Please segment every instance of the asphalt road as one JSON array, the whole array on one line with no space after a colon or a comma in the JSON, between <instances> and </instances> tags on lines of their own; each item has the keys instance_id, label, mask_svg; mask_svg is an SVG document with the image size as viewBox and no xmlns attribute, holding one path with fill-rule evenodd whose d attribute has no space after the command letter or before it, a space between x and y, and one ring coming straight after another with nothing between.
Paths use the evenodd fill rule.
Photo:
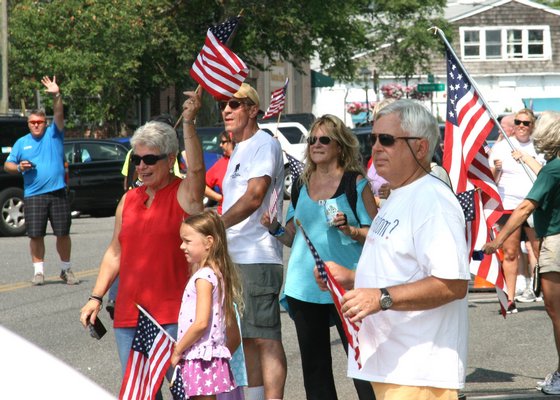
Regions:
<instances>
[{"instance_id":1,"label":"asphalt road","mask_svg":"<svg viewBox=\"0 0 560 400\"><path fill-rule=\"evenodd\" d=\"M121 376L112 328L100 342L92 339L79 323L79 311L90 293L96 277L98 264L111 237L114 218L81 218L73 220L72 231L73 249L72 254L73 268L82 283L76 286L66 286L58 277L59 269L53 236L47 236L46 283L43 287L31 287L30 282L32 275L27 238L0 238L0 324L59 358L116 396L119 389ZM554 370L558 362L554 346L551 325L542 303L519 304L519 314L508 316L506 320L499 316L495 293L469 293L469 355L466 387L464 392L469 399L517 399L560 398L541 394L534 389L535 382ZM305 399L298 348L293 325L286 313L282 313L283 340L288 360L288 375L285 400ZM334 329L332 335L333 362L339 399L357 399L350 379L345 376L346 359ZM106 326L110 327L109 315L104 312L100 315ZM62 379L52 385L72 384ZM1 382L6 378L0 377L0 386L9 386L9 382ZM165 399L172 398L165 392Z\"/></svg>"}]
</instances>

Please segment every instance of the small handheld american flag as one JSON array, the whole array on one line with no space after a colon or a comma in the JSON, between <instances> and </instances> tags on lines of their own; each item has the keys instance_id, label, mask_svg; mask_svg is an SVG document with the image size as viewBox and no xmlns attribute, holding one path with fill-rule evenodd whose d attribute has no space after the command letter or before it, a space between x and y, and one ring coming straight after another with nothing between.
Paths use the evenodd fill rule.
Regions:
<instances>
[{"instance_id":1,"label":"small handheld american flag","mask_svg":"<svg viewBox=\"0 0 560 400\"><path fill-rule=\"evenodd\" d=\"M341 300L346 291L342 287L334 278L319 255L315 247L306 234L300 221L296 219L296 224L300 229L305 240L312 254L320 276L327 286L331 294L336 309L341 319L343 328L349 344L354 351L356 361L360 369L361 368L358 338L359 326L343 315L341 311Z\"/></svg>"}]
</instances>

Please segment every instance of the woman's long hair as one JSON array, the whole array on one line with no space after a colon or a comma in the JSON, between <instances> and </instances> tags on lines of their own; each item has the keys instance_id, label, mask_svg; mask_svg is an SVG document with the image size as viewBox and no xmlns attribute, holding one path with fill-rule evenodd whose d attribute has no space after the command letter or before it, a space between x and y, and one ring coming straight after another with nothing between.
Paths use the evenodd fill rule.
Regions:
<instances>
[{"instance_id":1,"label":"woman's long hair","mask_svg":"<svg viewBox=\"0 0 560 400\"><path fill-rule=\"evenodd\" d=\"M234 303L237 304L239 313L242 314L244 307L241 284L238 271L235 265L229 255L224 224L216 212L212 211L205 211L188 217L183 221L203 236L211 236L214 240L207 257L200 262L200 267L208 266L211 267L219 278L219 292L224 300L224 312L227 324L237 324Z\"/></svg>"},{"instance_id":2,"label":"woman's long hair","mask_svg":"<svg viewBox=\"0 0 560 400\"><path fill-rule=\"evenodd\" d=\"M324 132L340 146L341 151L338 158L338 164L345 172L352 171L356 171L365 177L365 172L362 163L362 158L359 149L359 141L353 133L337 116L326 114L314 121L310 129L310 136L314 134L321 126L324 130ZM303 184L308 185L311 174L315 171L317 167L310 157L310 145L308 144L305 152L306 164L303 172L300 178Z\"/></svg>"}]
</instances>

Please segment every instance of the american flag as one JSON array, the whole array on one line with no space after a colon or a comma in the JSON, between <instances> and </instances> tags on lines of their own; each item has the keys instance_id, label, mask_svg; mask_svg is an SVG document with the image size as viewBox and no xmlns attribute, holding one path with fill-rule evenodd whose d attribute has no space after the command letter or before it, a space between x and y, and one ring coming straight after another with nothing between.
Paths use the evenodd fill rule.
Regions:
<instances>
[{"instance_id":1,"label":"american flag","mask_svg":"<svg viewBox=\"0 0 560 400\"><path fill-rule=\"evenodd\" d=\"M293 184L297 184L296 183L300 176L303 172L305 164L293 157L289 153L285 152L287 159L288 159L290 175L291 175Z\"/></svg>"},{"instance_id":2,"label":"american flag","mask_svg":"<svg viewBox=\"0 0 560 400\"><path fill-rule=\"evenodd\" d=\"M272 92L271 97L270 104L263 117L265 119L275 116L279 114L283 111L285 103L285 99L289 78L286 78L285 84L283 87Z\"/></svg>"},{"instance_id":3,"label":"american flag","mask_svg":"<svg viewBox=\"0 0 560 400\"><path fill-rule=\"evenodd\" d=\"M169 335L146 314L144 310L140 308L137 328L132 345L128 361L119 396L119 399L128 399L132 400L141 399L154 399L170 363L174 342Z\"/></svg>"},{"instance_id":4,"label":"american flag","mask_svg":"<svg viewBox=\"0 0 560 400\"><path fill-rule=\"evenodd\" d=\"M460 193L456 195L457 199L458 199L465 216L465 220L468 222L475 220L475 207L474 196L476 189L472 189L465 192Z\"/></svg>"},{"instance_id":5,"label":"american flag","mask_svg":"<svg viewBox=\"0 0 560 400\"><path fill-rule=\"evenodd\" d=\"M445 132L443 166L448 172L452 184L457 194L476 188L481 190L474 193L475 214L472 221L467 222L467 237L470 259L474 249L481 249L483 245L491 239L490 233L493 226L501 216L503 210L500 197L489 165L488 148L485 141L495 123L476 88L469 80L462 65L446 42L447 64L447 108ZM470 266L471 273L478 276L495 285L501 305L507 309L507 297L504 292L505 282L501 266L495 256L486 256L482 261L472 260Z\"/></svg>"},{"instance_id":6,"label":"american flag","mask_svg":"<svg viewBox=\"0 0 560 400\"><path fill-rule=\"evenodd\" d=\"M278 211L278 206L279 192L276 187L276 185L275 184L271 195L271 197L269 207L269 214L271 222L277 215Z\"/></svg>"},{"instance_id":7,"label":"american flag","mask_svg":"<svg viewBox=\"0 0 560 400\"><path fill-rule=\"evenodd\" d=\"M360 354L358 339L359 326L351 321L341 313L341 301L345 291L339 283L335 280L319 255L316 249L306 234L300 221L296 219L296 223L300 229L305 240L312 254L320 276L327 286L331 294L336 309L340 317L345 334L349 345L353 349L356 362L361 369L360 358L359 360Z\"/></svg>"},{"instance_id":8,"label":"american flag","mask_svg":"<svg viewBox=\"0 0 560 400\"><path fill-rule=\"evenodd\" d=\"M195 80L209 93L218 100L226 100L232 97L236 93L248 74L248 68L244 62L234 53L226 47L226 43L234 31L237 25L238 19L230 19L224 23L215 27L208 29L205 43L190 71L191 77Z\"/></svg>"},{"instance_id":9,"label":"american flag","mask_svg":"<svg viewBox=\"0 0 560 400\"><path fill-rule=\"evenodd\" d=\"M182 377L181 370L181 366L177 365L174 371L173 377L171 381L170 387L170 391L174 400L184 400L188 398L185 393L184 388L184 383Z\"/></svg>"}]
</instances>

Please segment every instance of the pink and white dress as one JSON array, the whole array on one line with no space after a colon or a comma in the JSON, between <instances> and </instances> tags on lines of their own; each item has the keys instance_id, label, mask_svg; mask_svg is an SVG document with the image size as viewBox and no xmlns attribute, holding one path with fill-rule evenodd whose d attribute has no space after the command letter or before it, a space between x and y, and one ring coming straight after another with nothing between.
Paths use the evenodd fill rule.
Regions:
<instances>
[{"instance_id":1,"label":"pink and white dress","mask_svg":"<svg viewBox=\"0 0 560 400\"><path fill-rule=\"evenodd\" d=\"M184 389L187 396L215 395L233 390L236 386L229 364L231 355L226 345L226 327L223 309L223 298L219 292L218 278L211 267L202 267L190 279L184 291L178 321L178 342L182 338L195 319L197 294L195 284L197 279L204 279L212 284L212 314L209 326L200 339L193 344L190 348L183 353L181 363L181 372L184 384Z\"/></svg>"}]
</instances>

